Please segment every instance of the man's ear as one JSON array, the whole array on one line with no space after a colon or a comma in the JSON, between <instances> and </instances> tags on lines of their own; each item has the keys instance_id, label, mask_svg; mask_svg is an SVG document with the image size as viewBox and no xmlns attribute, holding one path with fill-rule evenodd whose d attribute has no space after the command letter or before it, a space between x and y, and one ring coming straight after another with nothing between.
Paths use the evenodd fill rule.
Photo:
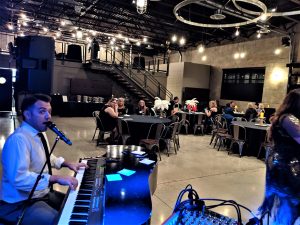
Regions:
<instances>
[{"instance_id":1,"label":"man's ear","mask_svg":"<svg viewBox=\"0 0 300 225\"><path fill-rule=\"evenodd\" d=\"M30 117L31 115L31 114L29 110L25 110L23 113L24 116L27 121Z\"/></svg>"}]
</instances>

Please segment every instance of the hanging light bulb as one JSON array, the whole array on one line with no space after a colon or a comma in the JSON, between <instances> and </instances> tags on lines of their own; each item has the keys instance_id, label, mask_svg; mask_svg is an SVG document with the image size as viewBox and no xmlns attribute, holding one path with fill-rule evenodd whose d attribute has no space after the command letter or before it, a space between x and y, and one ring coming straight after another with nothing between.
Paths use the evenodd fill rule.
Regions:
<instances>
[{"instance_id":1,"label":"hanging light bulb","mask_svg":"<svg viewBox=\"0 0 300 225\"><path fill-rule=\"evenodd\" d=\"M137 12L140 14L144 14L146 12L147 8L147 0L137 0L136 3Z\"/></svg>"},{"instance_id":2,"label":"hanging light bulb","mask_svg":"<svg viewBox=\"0 0 300 225\"><path fill-rule=\"evenodd\" d=\"M199 53L203 53L205 49L205 48L203 44L200 44L198 48Z\"/></svg>"},{"instance_id":3,"label":"hanging light bulb","mask_svg":"<svg viewBox=\"0 0 300 225\"><path fill-rule=\"evenodd\" d=\"M240 34L239 27L236 27L236 29L235 36L239 36Z\"/></svg>"},{"instance_id":4,"label":"hanging light bulb","mask_svg":"<svg viewBox=\"0 0 300 225\"><path fill-rule=\"evenodd\" d=\"M175 35L173 35L171 39L173 41L171 42L176 42L177 40L177 36Z\"/></svg>"},{"instance_id":5,"label":"hanging light bulb","mask_svg":"<svg viewBox=\"0 0 300 225\"><path fill-rule=\"evenodd\" d=\"M143 40L144 44L145 43L148 41L147 37L144 37Z\"/></svg>"},{"instance_id":6,"label":"hanging light bulb","mask_svg":"<svg viewBox=\"0 0 300 225\"><path fill-rule=\"evenodd\" d=\"M10 22L7 26L9 30L13 30L14 28L13 24L11 23Z\"/></svg>"},{"instance_id":7,"label":"hanging light bulb","mask_svg":"<svg viewBox=\"0 0 300 225\"><path fill-rule=\"evenodd\" d=\"M141 44L141 42L139 41L135 43L137 44L135 45L140 46Z\"/></svg>"},{"instance_id":8,"label":"hanging light bulb","mask_svg":"<svg viewBox=\"0 0 300 225\"><path fill-rule=\"evenodd\" d=\"M182 47L186 42L186 41L184 37L181 37L180 41L179 39L179 43Z\"/></svg>"},{"instance_id":9,"label":"hanging light bulb","mask_svg":"<svg viewBox=\"0 0 300 225\"><path fill-rule=\"evenodd\" d=\"M261 32L259 31L257 31L257 37L258 39L261 38Z\"/></svg>"}]
</instances>

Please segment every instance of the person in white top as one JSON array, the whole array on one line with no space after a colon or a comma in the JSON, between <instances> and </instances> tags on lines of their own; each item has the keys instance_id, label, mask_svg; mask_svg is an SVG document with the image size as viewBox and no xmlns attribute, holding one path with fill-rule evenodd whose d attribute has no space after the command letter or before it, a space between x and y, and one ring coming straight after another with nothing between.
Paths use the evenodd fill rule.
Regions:
<instances>
[{"instance_id":1,"label":"person in white top","mask_svg":"<svg viewBox=\"0 0 300 225\"><path fill-rule=\"evenodd\" d=\"M3 147L1 160L3 170L0 189L0 223L16 224L21 213L24 202L28 197L41 170L46 160L46 153L41 138L42 133L48 144L45 132L47 129L45 122L51 121L51 107L50 103L51 99L49 96L41 94L29 95L23 100L21 108L23 119L22 125L13 132L7 139ZM36 188L31 202L25 212L23 219L22 225L44 224L43 225L53 224L57 216L65 194L56 191L50 190L49 186L55 183L62 185L68 186L73 190L77 188L78 182L75 177L69 176L53 175L49 174L48 168L46 165L43 175ZM73 163L67 162L64 158L51 155L50 159L51 167L58 169L62 167L67 167L76 172L81 167L87 167L87 165L82 163Z\"/></svg>"}]
</instances>

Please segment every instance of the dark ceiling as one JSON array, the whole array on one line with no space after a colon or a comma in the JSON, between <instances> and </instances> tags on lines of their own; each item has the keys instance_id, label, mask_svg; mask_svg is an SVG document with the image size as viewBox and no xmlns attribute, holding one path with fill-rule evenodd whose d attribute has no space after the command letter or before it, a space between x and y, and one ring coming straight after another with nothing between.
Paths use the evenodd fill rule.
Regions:
<instances>
[{"instance_id":1,"label":"dark ceiling","mask_svg":"<svg viewBox=\"0 0 300 225\"><path fill-rule=\"evenodd\" d=\"M141 40L142 46L139 48L144 48L150 45L158 48L169 41L171 48L179 47L170 41L171 36L175 34L179 37L186 37L186 43L183 48L196 46L203 42L206 45L218 44L224 42L232 42L238 39L247 39L256 37L257 31L261 29L263 34L276 33L287 35L293 31L293 27L300 21L300 15L273 17L269 18L266 22L260 22L240 27L240 36L236 38L235 34L236 28L206 28L188 25L177 20L173 12L174 6L183 1L181 0L152 0L148 1L148 5L147 12L143 14L138 14L136 10L136 5L132 3L132 0L25 0L21 1L13 0L5 0L0 7L0 31L5 32L30 34L53 35L58 32L62 35L57 39L66 40L75 40L72 36L75 32L74 27L81 29L86 36L83 36L83 41L88 36L92 39L94 34L90 31L97 31L96 38L103 43L108 43L114 35L116 38L116 43L120 44L125 43L124 37L128 37L131 43ZM241 12L234 6L232 0L199 0L198 2L186 6L179 10L179 15L188 20L201 23L216 24L224 24L242 22L256 17L256 16ZM277 6L277 12L295 11L300 9L300 0L260 0L270 9ZM252 5L241 0L235 0L243 8L254 11L261 11L258 7ZM226 18L221 20L211 19L211 15L215 14L218 8ZM14 30L8 31L8 24L14 25ZM20 17L21 13L26 13L27 19ZM147 37L147 42L143 43L142 38ZM66 25L62 26L60 21L65 21ZM43 31L43 27L49 28L47 32Z\"/></svg>"}]
</instances>

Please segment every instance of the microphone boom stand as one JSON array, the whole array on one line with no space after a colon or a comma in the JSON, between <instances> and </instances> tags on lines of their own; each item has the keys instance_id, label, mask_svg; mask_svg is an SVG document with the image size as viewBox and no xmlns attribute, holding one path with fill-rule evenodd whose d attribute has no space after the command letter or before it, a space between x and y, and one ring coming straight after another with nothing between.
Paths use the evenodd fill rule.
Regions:
<instances>
[{"instance_id":1,"label":"microphone boom stand","mask_svg":"<svg viewBox=\"0 0 300 225\"><path fill-rule=\"evenodd\" d=\"M38 184L38 183L42 177L43 172L47 164L47 158L39 174L36 179L34 186L33 186L31 191L27 199L23 205L22 209L21 214L18 219L17 225L21 225L23 220L24 215L27 207L28 207L30 203L34 193ZM49 158L50 157L60 138L61 137L57 136L49 154Z\"/></svg>"}]
</instances>

